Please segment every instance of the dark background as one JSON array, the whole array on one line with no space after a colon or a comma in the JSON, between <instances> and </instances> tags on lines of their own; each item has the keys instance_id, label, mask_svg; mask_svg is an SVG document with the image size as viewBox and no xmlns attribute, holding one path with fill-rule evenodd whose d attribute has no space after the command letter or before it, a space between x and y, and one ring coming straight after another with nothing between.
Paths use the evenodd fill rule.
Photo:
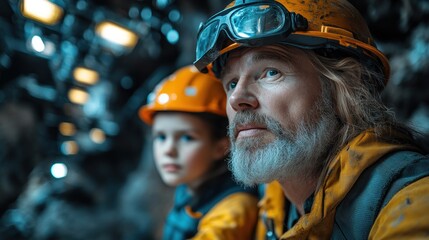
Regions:
<instances>
[{"instance_id":1,"label":"dark background","mask_svg":"<svg viewBox=\"0 0 429 240\"><path fill-rule=\"evenodd\" d=\"M172 189L163 184L154 168L149 143L148 129L138 118L137 112L156 83L179 67L190 63L194 60L195 36L200 22L205 20L209 15L223 8L230 1L172 0L69 0L53 1L65 8L65 17L55 26L47 26L25 18L20 13L18 0L0 0L0 239L159 239L162 220L171 205ZM366 18L378 46L389 58L392 69L391 79L383 95L384 102L396 113L397 118L422 132L420 142L429 149L429 0L353 0L352 2ZM102 19L110 19L130 27L140 35L136 47L127 52L115 53L106 48L101 47L94 35L94 25ZM74 81L72 74L74 67L82 64L90 65L100 73L100 81L94 86L80 85ZM28 42L36 34L53 44L55 50L48 55L37 53L29 47ZM90 92L90 100L84 105L73 104L68 100L67 93L73 85ZM64 163L68 169L68 176L57 179L51 175L51 166L55 163ZM60 122L70 122L76 126L77 132L72 136L63 136L58 129ZM102 142L94 142L89 138L90 131L95 128L102 130L107 138ZM70 154L62 148L64 141L74 140L79 147L78 153ZM172 31L179 34L179 41L170 41L167 37Z\"/></svg>"}]
</instances>

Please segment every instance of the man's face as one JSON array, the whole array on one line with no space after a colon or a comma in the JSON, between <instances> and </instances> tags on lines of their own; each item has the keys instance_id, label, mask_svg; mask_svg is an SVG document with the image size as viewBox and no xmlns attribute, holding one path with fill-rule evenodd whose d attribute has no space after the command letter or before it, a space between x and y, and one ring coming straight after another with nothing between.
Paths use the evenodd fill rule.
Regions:
<instances>
[{"instance_id":1,"label":"man's face","mask_svg":"<svg viewBox=\"0 0 429 240\"><path fill-rule=\"evenodd\" d=\"M221 79L228 97L227 112L230 123L230 136L232 144L232 155L230 165L237 180L250 185L278 180L282 181L294 177L312 174L320 168L322 163L319 158L325 151L330 138L323 139L333 135L337 127L329 96L323 99L321 82L318 74L305 54L299 50L291 48L284 48L272 46L245 50L233 53L228 58Z\"/></svg>"}]
</instances>

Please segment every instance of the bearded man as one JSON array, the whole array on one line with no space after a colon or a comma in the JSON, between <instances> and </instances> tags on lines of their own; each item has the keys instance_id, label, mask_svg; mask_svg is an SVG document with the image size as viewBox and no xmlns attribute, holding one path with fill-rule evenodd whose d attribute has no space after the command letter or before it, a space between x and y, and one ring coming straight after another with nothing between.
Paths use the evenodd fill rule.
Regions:
<instances>
[{"instance_id":1,"label":"bearded man","mask_svg":"<svg viewBox=\"0 0 429 240\"><path fill-rule=\"evenodd\" d=\"M299 0L280 0L276 1L235 1L201 25L198 35L195 66L202 71L213 70L221 80L227 95L227 114L230 122L229 133L232 144L230 167L236 179L246 185L266 184L264 197L260 202L260 220L256 235L257 239L363 239L424 238L429 236L429 159L414 140L414 131L397 121L381 100L381 93L389 78L389 64L387 59L376 47L364 19L354 7L345 0L303 1Z\"/></svg>"}]
</instances>

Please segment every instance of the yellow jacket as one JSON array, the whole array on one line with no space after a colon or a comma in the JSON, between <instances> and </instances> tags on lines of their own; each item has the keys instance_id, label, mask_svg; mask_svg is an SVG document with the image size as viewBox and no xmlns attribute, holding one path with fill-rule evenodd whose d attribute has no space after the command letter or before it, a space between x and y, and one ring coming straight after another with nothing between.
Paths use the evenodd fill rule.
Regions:
<instances>
[{"instance_id":1,"label":"yellow jacket","mask_svg":"<svg viewBox=\"0 0 429 240\"><path fill-rule=\"evenodd\" d=\"M283 232L283 224L285 216L284 209L286 201L279 183L274 182L267 185L264 197L259 203L260 213L256 236L257 240L264 240L266 231L265 225L262 220L264 215L274 221L276 235L282 237L279 239L330 239L332 232L337 207L348 193L363 171L381 158L386 154L400 150L410 149L410 147L383 142L376 139L373 131L366 131L355 138L345 147L340 152L328 165L328 173L321 185L314 195L314 200L310 212L300 217L297 223L287 232ZM368 239L420 239L429 238L429 177L424 177L407 186L395 194L384 208L380 211L370 232Z\"/></svg>"},{"instance_id":2,"label":"yellow jacket","mask_svg":"<svg viewBox=\"0 0 429 240\"><path fill-rule=\"evenodd\" d=\"M200 240L242 240L247 240L252 239L258 216L258 193L257 188L244 188L236 183L233 179L230 172L225 170L221 173L214 176L205 181L197 190L191 193L186 185L181 185L176 188L174 203L167 217L164 227L163 239L168 240L183 240L187 239Z\"/></svg>"},{"instance_id":3,"label":"yellow jacket","mask_svg":"<svg viewBox=\"0 0 429 240\"><path fill-rule=\"evenodd\" d=\"M213 207L201 220L198 227L198 233L191 239L196 240L248 240L252 238L258 215L257 203L258 199L254 196L244 193L236 193L231 195L230 195Z\"/></svg>"}]
</instances>

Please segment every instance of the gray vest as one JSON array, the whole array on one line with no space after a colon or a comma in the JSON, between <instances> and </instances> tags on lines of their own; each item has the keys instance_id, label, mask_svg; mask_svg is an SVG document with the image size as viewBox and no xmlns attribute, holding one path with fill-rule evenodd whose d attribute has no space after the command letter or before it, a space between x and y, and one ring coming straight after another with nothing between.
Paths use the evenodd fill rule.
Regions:
<instances>
[{"instance_id":1,"label":"gray vest","mask_svg":"<svg viewBox=\"0 0 429 240\"><path fill-rule=\"evenodd\" d=\"M429 157L416 152L408 151L400 151L389 154L369 168L364 171L350 191L336 209L335 221L331 239L339 240L342 239L368 239L370 231L380 211L398 191L412 183L424 177L429 176Z\"/></svg>"}]
</instances>

